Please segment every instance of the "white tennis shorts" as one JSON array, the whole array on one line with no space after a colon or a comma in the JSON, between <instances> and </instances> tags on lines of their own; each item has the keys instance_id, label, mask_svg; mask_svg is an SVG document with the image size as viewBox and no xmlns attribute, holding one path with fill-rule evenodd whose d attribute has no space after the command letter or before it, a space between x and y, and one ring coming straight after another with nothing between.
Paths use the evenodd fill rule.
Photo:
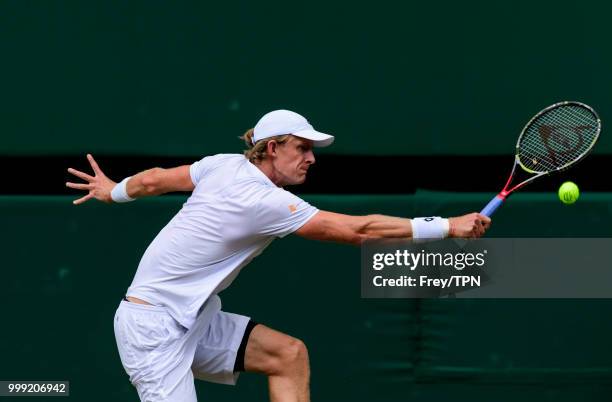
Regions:
<instances>
[{"instance_id":1,"label":"white tennis shorts","mask_svg":"<svg viewBox=\"0 0 612 402\"><path fill-rule=\"evenodd\" d=\"M188 330L182 326L170 316L165 307L138 304L122 301L115 314L114 329L121 362L132 383L136 388L141 400L149 402L164 401L197 402L193 377L212 382L235 385L239 373L233 373L236 356L247 325L249 321L248 317L221 311L221 303L219 297L215 295L208 300L198 316L196 323Z\"/></svg>"}]
</instances>

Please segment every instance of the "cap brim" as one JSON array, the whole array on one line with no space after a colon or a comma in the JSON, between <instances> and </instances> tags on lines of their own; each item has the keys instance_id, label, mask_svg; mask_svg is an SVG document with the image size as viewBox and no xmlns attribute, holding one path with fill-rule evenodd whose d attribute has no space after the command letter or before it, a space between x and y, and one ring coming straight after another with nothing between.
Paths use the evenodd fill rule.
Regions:
<instances>
[{"instance_id":1,"label":"cap brim","mask_svg":"<svg viewBox=\"0 0 612 402\"><path fill-rule=\"evenodd\" d=\"M305 130L292 133L295 136L313 141L313 145L316 147L326 147L330 145L334 142L335 138L334 136L313 130Z\"/></svg>"}]
</instances>

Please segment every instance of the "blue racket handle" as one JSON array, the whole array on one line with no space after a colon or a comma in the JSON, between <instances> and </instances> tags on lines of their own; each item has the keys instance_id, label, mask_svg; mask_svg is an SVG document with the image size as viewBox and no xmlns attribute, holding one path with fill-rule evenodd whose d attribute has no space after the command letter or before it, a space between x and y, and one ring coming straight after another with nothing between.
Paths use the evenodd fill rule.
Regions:
<instances>
[{"instance_id":1,"label":"blue racket handle","mask_svg":"<svg viewBox=\"0 0 612 402\"><path fill-rule=\"evenodd\" d=\"M481 214L486 216L489 217L497 210L499 206L501 206L505 199L506 198L499 196L501 195L497 195L488 203L480 213Z\"/></svg>"}]
</instances>

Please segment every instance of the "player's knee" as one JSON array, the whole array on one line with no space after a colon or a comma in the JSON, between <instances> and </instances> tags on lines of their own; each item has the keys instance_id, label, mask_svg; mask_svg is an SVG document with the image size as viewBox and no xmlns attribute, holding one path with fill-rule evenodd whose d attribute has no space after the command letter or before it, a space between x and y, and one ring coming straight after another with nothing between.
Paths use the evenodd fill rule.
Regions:
<instances>
[{"instance_id":1,"label":"player's knee","mask_svg":"<svg viewBox=\"0 0 612 402\"><path fill-rule=\"evenodd\" d=\"M280 362L282 366L286 368L299 366L304 367L308 366L308 351L304 342L300 340L295 338L291 338L284 344L280 352Z\"/></svg>"}]
</instances>

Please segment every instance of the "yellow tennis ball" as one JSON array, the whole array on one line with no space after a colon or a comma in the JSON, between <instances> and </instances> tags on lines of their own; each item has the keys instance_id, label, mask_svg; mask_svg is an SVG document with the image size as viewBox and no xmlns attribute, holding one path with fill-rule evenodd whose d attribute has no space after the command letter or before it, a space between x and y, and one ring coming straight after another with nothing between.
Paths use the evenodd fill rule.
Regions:
<instances>
[{"instance_id":1,"label":"yellow tennis ball","mask_svg":"<svg viewBox=\"0 0 612 402\"><path fill-rule=\"evenodd\" d=\"M579 187L574 183L569 181L563 183L560 187L558 191L558 195L560 200L565 204L572 204L576 202L579 197Z\"/></svg>"}]
</instances>

